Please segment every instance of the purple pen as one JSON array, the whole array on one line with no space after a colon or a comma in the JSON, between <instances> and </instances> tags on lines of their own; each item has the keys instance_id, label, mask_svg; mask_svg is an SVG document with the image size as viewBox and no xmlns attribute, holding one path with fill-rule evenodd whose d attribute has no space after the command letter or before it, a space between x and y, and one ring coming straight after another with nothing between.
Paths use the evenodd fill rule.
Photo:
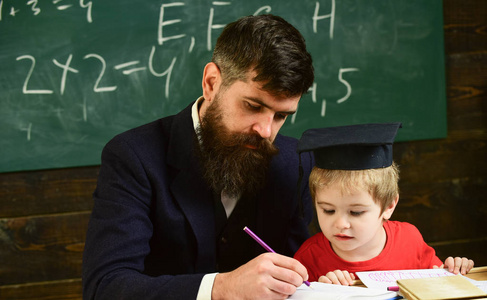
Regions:
<instances>
[{"instance_id":1,"label":"purple pen","mask_svg":"<svg viewBox=\"0 0 487 300\"><path fill-rule=\"evenodd\" d=\"M276 253L272 248L271 248L261 239L247 227L246 228L245 226L243 230L248 234L265 249L269 252ZM310 285L309 281L305 280L304 283L305 284L309 287L310 287Z\"/></svg>"}]
</instances>

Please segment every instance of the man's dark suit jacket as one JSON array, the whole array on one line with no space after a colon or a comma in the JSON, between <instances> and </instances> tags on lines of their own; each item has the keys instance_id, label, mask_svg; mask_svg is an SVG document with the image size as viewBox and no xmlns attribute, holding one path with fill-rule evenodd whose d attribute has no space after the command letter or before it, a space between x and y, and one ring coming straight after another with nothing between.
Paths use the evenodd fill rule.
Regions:
<instances>
[{"instance_id":1,"label":"man's dark suit jacket","mask_svg":"<svg viewBox=\"0 0 487 300\"><path fill-rule=\"evenodd\" d=\"M264 251L257 243L247 236L240 226L244 224L250 228L279 253L292 256L303 242L309 237L307 227L312 217L312 206L308 188L308 177L314 161L310 153L301 154L304 173L301 191L303 204L300 210L297 193L298 171L297 139L277 135L275 143L281 151L271 162L268 181L264 189L255 197L240 200L228 221L234 225L216 233L219 202L203 179L194 149L196 143L190 105L176 116L166 117L118 135L107 144L102 153L102 160L97 187L94 193L94 205L88 228L83 261L83 299L195 299L203 276L207 273L222 271L241 265Z\"/></svg>"}]
</instances>

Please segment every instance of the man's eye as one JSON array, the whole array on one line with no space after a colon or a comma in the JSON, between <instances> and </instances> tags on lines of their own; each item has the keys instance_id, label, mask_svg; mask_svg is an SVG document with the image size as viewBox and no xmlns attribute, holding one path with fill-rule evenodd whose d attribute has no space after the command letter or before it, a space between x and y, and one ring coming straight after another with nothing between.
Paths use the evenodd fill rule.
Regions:
<instances>
[{"instance_id":1,"label":"man's eye","mask_svg":"<svg viewBox=\"0 0 487 300\"><path fill-rule=\"evenodd\" d=\"M275 116L276 119L279 120L284 120L286 119L287 115L281 113L277 113Z\"/></svg>"},{"instance_id":2,"label":"man's eye","mask_svg":"<svg viewBox=\"0 0 487 300\"><path fill-rule=\"evenodd\" d=\"M248 102L246 102L247 107L251 110L252 110L256 111L260 109L260 106L257 106L252 104Z\"/></svg>"}]
</instances>

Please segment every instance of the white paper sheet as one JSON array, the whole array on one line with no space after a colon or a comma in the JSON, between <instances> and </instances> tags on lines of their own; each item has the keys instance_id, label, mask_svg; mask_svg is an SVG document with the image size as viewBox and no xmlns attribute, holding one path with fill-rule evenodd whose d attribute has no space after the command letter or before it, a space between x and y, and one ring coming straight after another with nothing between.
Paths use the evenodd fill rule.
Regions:
<instances>
[{"instance_id":1,"label":"white paper sheet","mask_svg":"<svg viewBox=\"0 0 487 300\"><path fill-rule=\"evenodd\" d=\"M485 292L487 293L487 281L477 281L469 279L475 284L473 285L475 285Z\"/></svg>"},{"instance_id":2,"label":"white paper sheet","mask_svg":"<svg viewBox=\"0 0 487 300\"><path fill-rule=\"evenodd\" d=\"M297 289L296 293L289 297L288 299L320 300L335 300L358 299L372 299L381 300L395 299L398 293L381 290L361 287L334 285L317 282L311 282L311 288L303 284Z\"/></svg>"},{"instance_id":3,"label":"white paper sheet","mask_svg":"<svg viewBox=\"0 0 487 300\"><path fill-rule=\"evenodd\" d=\"M396 280L403 279L426 278L432 277L451 276L455 275L444 269L416 269L414 270L404 270L382 271L360 272L355 273L360 279L365 286L376 289L387 290L387 287L393 286L397 286Z\"/></svg>"}]
</instances>

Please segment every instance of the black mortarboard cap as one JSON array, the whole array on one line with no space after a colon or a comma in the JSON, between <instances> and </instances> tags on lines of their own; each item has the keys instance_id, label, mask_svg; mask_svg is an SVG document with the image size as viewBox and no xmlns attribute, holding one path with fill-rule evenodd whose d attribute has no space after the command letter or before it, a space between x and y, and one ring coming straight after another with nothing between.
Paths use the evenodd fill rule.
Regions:
<instances>
[{"instance_id":1,"label":"black mortarboard cap","mask_svg":"<svg viewBox=\"0 0 487 300\"><path fill-rule=\"evenodd\" d=\"M310 129L304 132L298 144L297 153L309 151L313 151L317 167L324 169L347 170L358 170L382 168L390 166L393 162L392 151L392 145L398 129L403 126L398 122L396 123L380 123L353 125L314 129Z\"/></svg>"}]
</instances>

